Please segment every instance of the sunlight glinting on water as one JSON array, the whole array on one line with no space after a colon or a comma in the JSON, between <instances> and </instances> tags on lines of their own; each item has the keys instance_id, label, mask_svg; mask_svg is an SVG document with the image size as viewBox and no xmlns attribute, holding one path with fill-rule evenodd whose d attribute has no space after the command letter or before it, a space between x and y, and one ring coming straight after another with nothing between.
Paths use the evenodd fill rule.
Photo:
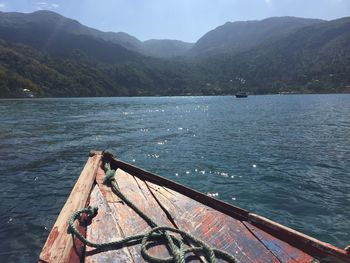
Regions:
<instances>
[{"instance_id":1,"label":"sunlight glinting on water","mask_svg":"<svg viewBox=\"0 0 350 263\"><path fill-rule=\"evenodd\" d=\"M89 150L111 150L121 159L217 198L269 218L327 242L343 247L350 242L350 225L341 223L350 219L349 209L343 209L349 205L350 137L350 95L296 95L292 96L251 96L246 100L238 100L232 97L118 98L11 100L0 101L0 170L2 187L0 208L3 212L0 216L1 221L0 234L6 242L0 249L0 253L20 250L31 258L36 258L56 217L72 188L86 161ZM18 238L23 238L29 242L17 243Z\"/></svg>"}]
</instances>

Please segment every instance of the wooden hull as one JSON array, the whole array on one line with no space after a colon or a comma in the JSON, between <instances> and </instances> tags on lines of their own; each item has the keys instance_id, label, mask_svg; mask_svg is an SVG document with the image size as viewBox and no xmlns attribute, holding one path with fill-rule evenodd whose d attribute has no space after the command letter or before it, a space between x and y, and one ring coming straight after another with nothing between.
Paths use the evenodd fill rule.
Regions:
<instances>
[{"instance_id":1,"label":"wooden hull","mask_svg":"<svg viewBox=\"0 0 350 263\"><path fill-rule=\"evenodd\" d=\"M350 262L350 255L344 250L305 235L267 219L203 194L179 184L116 159L111 159L111 168L116 170L116 182L120 190L146 214L160 225L178 228L190 233L216 248L221 249L233 255L241 262ZM101 166L101 152L94 152L90 157L57 220L40 255L40 262L80 262L82 258L87 262L145 262L140 253L140 244L122 248L101 251L85 246L78 240L67 233L69 217L77 210L89 205L97 206L99 210L98 214L89 225L80 225L80 231L90 240L97 243L107 242L123 238L132 235L145 233L151 229L140 217L112 192L110 188L102 183L105 173ZM163 245L158 245L149 249L152 254L164 257L169 256L167 248Z\"/></svg>"}]
</instances>

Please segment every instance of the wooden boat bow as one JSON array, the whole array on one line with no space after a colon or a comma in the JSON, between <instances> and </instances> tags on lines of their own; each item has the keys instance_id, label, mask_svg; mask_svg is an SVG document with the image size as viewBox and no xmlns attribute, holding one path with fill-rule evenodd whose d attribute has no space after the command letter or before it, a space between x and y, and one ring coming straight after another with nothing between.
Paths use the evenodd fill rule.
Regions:
<instances>
[{"instance_id":1,"label":"wooden boat bow","mask_svg":"<svg viewBox=\"0 0 350 263\"><path fill-rule=\"evenodd\" d=\"M101 243L125 237L137 233L144 233L150 227L102 182L106 173L102 168L102 159L107 157L110 161L111 169L116 170L116 182L121 191L126 195L144 212L161 225L178 228L188 232L208 243L233 255L241 262L350 262L350 255L345 249L341 249L308 236L258 215L216 199L172 181L117 159L111 154L107 152L91 151L87 162L81 174L56 221L40 254L39 262L88 262L143 262L140 252L139 244L114 250L101 251L85 246L78 238L73 238L67 231L69 219L74 212L89 205L99 206L99 212L89 225L83 222L75 225L83 235L90 240ZM150 249L152 253L164 257L170 256L165 246L155 246Z\"/></svg>"}]
</instances>

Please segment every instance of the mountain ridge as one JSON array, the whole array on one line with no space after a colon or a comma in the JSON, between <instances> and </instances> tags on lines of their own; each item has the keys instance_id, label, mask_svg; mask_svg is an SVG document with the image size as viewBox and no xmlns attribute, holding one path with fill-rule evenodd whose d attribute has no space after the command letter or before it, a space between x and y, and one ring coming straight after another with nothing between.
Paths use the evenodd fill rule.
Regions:
<instances>
[{"instance_id":1,"label":"mountain ridge","mask_svg":"<svg viewBox=\"0 0 350 263\"><path fill-rule=\"evenodd\" d=\"M210 31L204 35L197 41L192 50L192 55L210 54L214 53L219 54L230 52L231 53L236 53L248 50L262 43L270 38L276 37L280 37L303 27L324 22L324 20L300 18L286 16L288 17L272 17L261 20L238 21L234 22L228 22Z\"/></svg>"},{"instance_id":2,"label":"mountain ridge","mask_svg":"<svg viewBox=\"0 0 350 263\"><path fill-rule=\"evenodd\" d=\"M333 92L350 92L350 33L350 17L328 21L290 17L275 17L262 20L229 22L207 33L195 43L188 43L175 40L155 40L141 41L126 33L104 32L87 27L76 21L48 11L40 11L28 14L0 12L0 97L22 97L24 88L32 90L35 96L143 96L166 95L216 95L231 94L242 88L236 79L241 75L245 80L245 91L256 94L264 94L280 92L322 93ZM193 50L202 44L216 30L218 36L196 55Z\"/></svg>"},{"instance_id":3,"label":"mountain ridge","mask_svg":"<svg viewBox=\"0 0 350 263\"><path fill-rule=\"evenodd\" d=\"M174 39L151 39L143 41L125 32L121 32L103 31L83 25L76 20L68 18L49 10L40 10L30 13L8 12L0 12L0 21L3 25L4 23L2 16L17 16L15 18L20 20L24 17L45 18L51 18L51 21L45 21L51 23L55 22L58 27L66 26L66 31L80 35L86 35L90 36L117 44L131 51L139 53L143 55L161 58L169 58L177 56L187 56L206 55L211 53L210 49L216 50L220 53L224 53L227 51L232 51L232 47L222 51L217 46L218 43L222 44L226 42L226 45L232 45L232 38L227 42L227 38L230 34L224 33L224 38L218 38L216 41L216 47L210 47L209 50L201 50L205 39L211 34L227 27L245 26L249 25L260 24L275 20L280 24L284 20L289 20L290 23L299 21L299 25L296 26L296 28L304 26L309 24L300 22L301 21L308 21L311 23L324 22L327 20L301 18L288 16L275 17L271 17L260 20L237 21L231 22L229 21L222 25L221 25L205 34L194 43L191 43ZM247 43L248 40L242 39L240 45ZM247 48L237 51L243 51L247 49ZM24 22L28 25L28 20Z\"/></svg>"}]
</instances>

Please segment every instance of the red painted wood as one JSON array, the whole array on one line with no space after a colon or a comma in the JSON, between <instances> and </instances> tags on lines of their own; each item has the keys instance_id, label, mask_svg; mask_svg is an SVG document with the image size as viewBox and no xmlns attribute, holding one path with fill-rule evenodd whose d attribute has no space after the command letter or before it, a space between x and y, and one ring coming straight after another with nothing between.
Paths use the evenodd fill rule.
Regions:
<instances>
[{"instance_id":1,"label":"red painted wood","mask_svg":"<svg viewBox=\"0 0 350 263\"><path fill-rule=\"evenodd\" d=\"M266 247L283 263L310 263L316 261L313 257L298 249L285 242L284 242L254 226L247 222L243 222L247 227Z\"/></svg>"},{"instance_id":2,"label":"red painted wood","mask_svg":"<svg viewBox=\"0 0 350 263\"><path fill-rule=\"evenodd\" d=\"M160 225L174 226L191 233L210 244L226 251L236 256L240 262L313 262L313 257L318 258L322 262L335 262L350 263L350 256L346 251L315 239L272 221L212 198L181 185L113 158L111 166L123 168L127 173L118 168L116 181L121 191L143 211L152 218ZM77 262L79 258L79 248L83 245L75 240L77 250L72 246L73 242L67 239L66 226L72 209L80 208L84 204L90 190L97 170L96 181L97 185L91 193L90 202L100 207L100 211L87 231L88 238L101 242L109 241L135 234L145 233L151 229L138 215L111 192L110 188L102 184L104 174L103 170L95 165L100 162L100 154L92 154L66 204L52 230L40 256L39 262ZM103 252L95 254L91 248L87 249L86 262L145 262L140 254L140 244L119 250ZM167 257L168 253L165 246L156 246L150 250L155 255ZM85 228L81 226L81 230L84 234ZM87 176L90 180L83 180Z\"/></svg>"},{"instance_id":3,"label":"red painted wood","mask_svg":"<svg viewBox=\"0 0 350 263\"><path fill-rule=\"evenodd\" d=\"M276 238L286 242L299 249L302 250L308 254L318 258L323 262L350 262L350 255L344 250L336 247L330 244L323 242L292 229L277 223L264 217L250 213L248 218L248 222L260 229L276 237Z\"/></svg>"},{"instance_id":4,"label":"red painted wood","mask_svg":"<svg viewBox=\"0 0 350 263\"><path fill-rule=\"evenodd\" d=\"M148 191L142 184L140 180L135 178L131 175L119 169L118 168L116 175L116 181L118 184L120 191L144 213L158 224L165 226L172 226L166 216L152 196ZM158 245L150 248L150 253L159 257L165 258L169 256L166 246L162 245ZM151 228L136 213L134 213L135 217L143 222L141 229L136 232L139 234L147 233ZM137 228L139 227L132 224L129 228L133 227ZM123 218L120 219L123 220Z\"/></svg>"},{"instance_id":5,"label":"red painted wood","mask_svg":"<svg viewBox=\"0 0 350 263\"><path fill-rule=\"evenodd\" d=\"M343 249L334 246L320 241L308 236L289 228L283 226L270 220L265 219L240 208L209 197L203 194L167 179L144 170L122 161L116 159L112 159L112 163L113 167L119 167L139 178L156 184L161 185L187 196L192 199L225 214L242 221L247 221L258 227L279 239L292 245L304 251L309 254L320 256L341 262L350 262L350 254Z\"/></svg>"},{"instance_id":6,"label":"red painted wood","mask_svg":"<svg viewBox=\"0 0 350 263\"><path fill-rule=\"evenodd\" d=\"M187 231L207 243L225 251L233 255L241 262L279 262L277 258L258 241L239 220L235 219L206 206L172 190L147 182L150 189L172 216L177 226L181 229Z\"/></svg>"}]
</instances>

